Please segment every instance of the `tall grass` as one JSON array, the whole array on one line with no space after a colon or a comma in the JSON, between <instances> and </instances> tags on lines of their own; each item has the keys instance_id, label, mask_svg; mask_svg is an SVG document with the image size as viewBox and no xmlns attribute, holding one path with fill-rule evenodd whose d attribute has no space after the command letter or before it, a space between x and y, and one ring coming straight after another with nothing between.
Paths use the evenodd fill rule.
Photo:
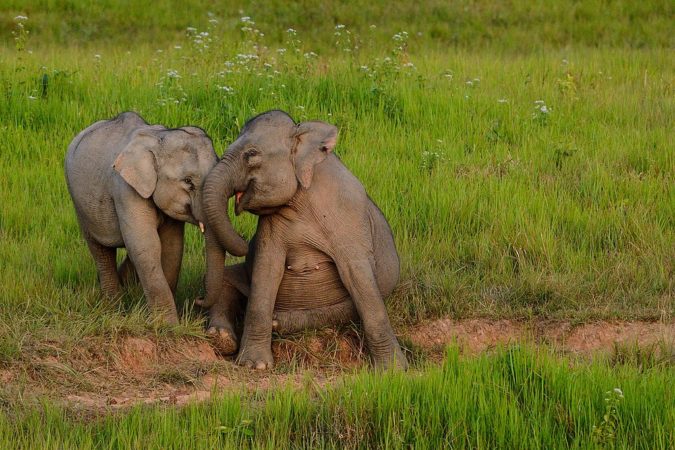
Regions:
<instances>
[{"instance_id":1,"label":"tall grass","mask_svg":"<svg viewBox=\"0 0 675 450\"><path fill-rule=\"evenodd\" d=\"M497 44L479 50L434 48L432 37L399 31L385 40L368 27L360 31L341 24L317 23L330 32L330 39L316 41L293 29L266 28L249 18L230 20L205 14L188 16L206 23L167 44L116 45L95 40L85 47L40 44L50 32L37 27L0 50L1 126L0 195L4 207L0 216L0 303L0 360L11 361L32 341L55 340L71 346L85 335L153 330L138 311L140 292L135 289L119 306L100 302L93 265L79 233L61 169L66 146L75 134L95 120L135 109L151 122L175 126L191 123L206 128L221 153L248 117L271 108L285 109L298 120L321 119L340 127L337 153L359 178L390 221L403 262L402 282L389 308L398 323L442 315L467 316L671 319L673 308L674 213L672 60L668 48L620 49L573 47L521 54L503 53ZM204 267L199 234L188 226L187 252L178 299L189 310L198 293ZM236 227L250 238L255 222L251 215L236 219ZM14 29L31 30L31 17L14 20ZM199 328L198 316L186 314L189 334Z\"/></svg>"},{"instance_id":2,"label":"tall grass","mask_svg":"<svg viewBox=\"0 0 675 450\"><path fill-rule=\"evenodd\" d=\"M675 416L671 366L639 370L632 366L609 367L602 363L578 364L532 349L513 347L500 350L494 354L467 358L459 356L458 349L450 348L442 367L430 367L420 373L361 373L326 388L316 389L310 381L305 387L289 387L244 396L232 392L207 404L191 405L181 409L157 407L138 407L122 414L91 418L76 418L63 408L47 403L38 408L22 409L0 416L0 445L4 448L374 448L628 448L661 449L671 448L675 442Z\"/></svg>"},{"instance_id":3,"label":"tall grass","mask_svg":"<svg viewBox=\"0 0 675 450\"><path fill-rule=\"evenodd\" d=\"M84 345L88 336L159 333L174 335L201 333L201 316L191 310L204 272L201 236L189 226L178 297L185 321L170 330L147 321L140 289L132 289L117 305L101 300L92 261L80 236L61 167L68 141L91 122L134 109L152 123L201 125L211 136L221 153L248 117L271 108L285 109L298 120L321 119L339 126L338 154L363 183L392 225L403 267L400 285L387 307L397 325L437 316L543 317L576 320L607 318L672 320L675 198L672 1L452 2L214 2L203 0L148 2L8 0L0 9L0 368ZM39 408L22 406L0 390L0 448L25 448L402 447L511 448L673 448L672 367L579 365L530 350L514 348L467 360L451 349L445 365L415 373L362 373L325 390L311 387L227 395L211 403L179 409L153 407L92 419L47 402ZM249 238L256 227L253 216L236 217L236 228Z\"/></svg>"}]
</instances>

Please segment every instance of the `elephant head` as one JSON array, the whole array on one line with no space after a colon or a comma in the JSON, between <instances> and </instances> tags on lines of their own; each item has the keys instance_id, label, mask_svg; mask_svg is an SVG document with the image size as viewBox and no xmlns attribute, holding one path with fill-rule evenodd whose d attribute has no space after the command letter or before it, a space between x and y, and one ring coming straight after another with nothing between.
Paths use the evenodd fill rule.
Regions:
<instances>
[{"instance_id":1,"label":"elephant head","mask_svg":"<svg viewBox=\"0 0 675 450\"><path fill-rule=\"evenodd\" d=\"M207 176L218 161L212 142L204 131L196 127L184 127L176 129L167 129L161 126L147 126L134 133L129 142L116 159L113 167L129 185L135 189L143 198L151 198L157 207L170 217L180 221L198 224L205 234L207 273L207 296L212 297L218 295L217 279L214 271L224 267L225 255L223 248L235 255L242 256L247 253L247 243L235 233L223 247L219 245L211 228L202 224L207 221L204 212L202 194L202 187Z\"/></svg>"},{"instance_id":2,"label":"elephant head","mask_svg":"<svg viewBox=\"0 0 675 450\"><path fill-rule=\"evenodd\" d=\"M230 197L235 196L235 211L238 215L244 210L260 215L269 214L286 204L294 197L298 189L310 189L315 165L323 161L336 145L338 129L334 126L320 121L313 121L296 124L290 116L282 111L275 110L258 115L247 122L236 140L229 147L221 160L208 175L204 185L204 207L207 221L212 227L219 241L225 246L235 234L227 215L227 202Z\"/></svg>"},{"instance_id":3,"label":"elephant head","mask_svg":"<svg viewBox=\"0 0 675 450\"><path fill-rule=\"evenodd\" d=\"M167 129L161 126L149 126L140 129L133 134L129 142L116 159L113 166L120 176L144 198L151 198L155 205L167 215L177 220L196 224L206 221L202 211L201 188L207 175L216 164L218 160L211 141L204 131L195 127L186 127L175 129Z\"/></svg>"}]
</instances>

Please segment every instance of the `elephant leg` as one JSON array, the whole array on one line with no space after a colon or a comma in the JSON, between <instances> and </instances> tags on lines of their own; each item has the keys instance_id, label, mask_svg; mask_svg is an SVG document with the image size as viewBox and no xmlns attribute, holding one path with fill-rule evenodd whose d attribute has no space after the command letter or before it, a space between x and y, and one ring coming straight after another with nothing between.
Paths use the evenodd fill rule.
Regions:
<instances>
[{"instance_id":1,"label":"elephant leg","mask_svg":"<svg viewBox=\"0 0 675 450\"><path fill-rule=\"evenodd\" d=\"M356 308L364 330L367 344L376 367L388 367L395 366L400 368L407 369L407 361L399 345L389 320L380 291L375 278L372 262L369 259L354 257L354 253L342 255L335 260L342 282L349 292Z\"/></svg>"},{"instance_id":2,"label":"elephant leg","mask_svg":"<svg viewBox=\"0 0 675 450\"><path fill-rule=\"evenodd\" d=\"M281 334L292 333L308 329L342 325L351 322L358 321L358 313L354 303L349 299L338 304L314 309L283 311L274 311L273 330Z\"/></svg>"},{"instance_id":3,"label":"elephant leg","mask_svg":"<svg viewBox=\"0 0 675 450\"><path fill-rule=\"evenodd\" d=\"M136 268L151 313L161 316L166 323L173 324L178 323L178 317L173 294L165 276L161 265L162 257L161 243L157 232L153 229L147 231L141 235L132 235L132 230L137 232L142 229L143 225L130 224L130 229L126 230L125 242L129 254Z\"/></svg>"},{"instance_id":4,"label":"elephant leg","mask_svg":"<svg viewBox=\"0 0 675 450\"><path fill-rule=\"evenodd\" d=\"M221 291L221 295L214 305L209 308L209 323L207 329L207 333L211 338L214 346L224 355L228 355L236 353L239 343L234 325L236 320L237 315L241 312L242 306L248 294L248 277L244 263L225 267L224 281Z\"/></svg>"},{"instance_id":5,"label":"elephant leg","mask_svg":"<svg viewBox=\"0 0 675 450\"><path fill-rule=\"evenodd\" d=\"M175 297L176 290L181 267L184 245L184 222L169 219L159 228L158 232L161 244L161 263L164 274L172 293Z\"/></svg>"},{"instance_id":6,"label":"elephant leg","mask_svg":"<svg viewBox=\"0 0 675 450\"><path fill-rule=\"evenodd\" d=\"M139 279L135 268L128 254L124 259L121 264L117 270L118 275L122 286L128 286L134 283L137 283Z\"/></svg>"},{"instance_id":7,"label":"elephant leg","mask_svg":"<svg viewBox=\"0 0 675 450\"><path fill-rule=\"evenodd\" d=\"M274 233L259 222L256 241L255 258L252 263L252 271L250 287L250 293L246 307L243 331L239 353L236 360L238 364L257 369L270 369L273 365L273 355L271 349L272 327L274 307L279 287L284 274L286 255L286 249L283 244Z\"/></svg>"},{"instance_id":8,"label":"elephant leg","mask_svg":"<svg viewBox=\"0 0 675 450\"><path fill-rule=\"evenodd\" d=\"M100 244L92 238L87 238L86 241L96 265L100 285L104 295L112 299L116 298L120 292L120 281L116 269L116 248L107 247Z\"/></svg>"}]
</instances>

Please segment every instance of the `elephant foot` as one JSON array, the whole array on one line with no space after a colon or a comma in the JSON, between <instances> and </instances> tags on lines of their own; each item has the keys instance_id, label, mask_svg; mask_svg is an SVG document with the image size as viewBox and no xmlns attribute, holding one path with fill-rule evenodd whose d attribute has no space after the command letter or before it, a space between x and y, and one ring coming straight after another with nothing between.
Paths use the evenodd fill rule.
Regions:
<instances>
[{"instance_id":1,"label":"elephant foot","mask_svg":"<svg viewBox=\"0 0 675 450\"><path fill-rule=\"evenodd\" d=\"M232 355L237 352L239 345L239 340L234 326L235 320L235 313L222 302L218 302L209 308L209 321L206 333L210 339L213 346L221 355Z\"/></svg>"},{"instance_id":2,"label":"elephant foot","mask_svg":"<svg viewBox=\"0 0 675 450\"><path fill-rule=\"evenodd\" d=\"M376 353L371 351L374 365L376 368L385 370L392 369L396 369L406 371L408 368L408 362L397 341L395 340L387 351L381 351Z\"/></svg>"},{"instance_id":3,"label":"elephant foot","mask_svg":"<svg viewBox=\"0 0 675 450\"><path fill-rule=\"evenodd\" d=\"M206 333L215 349L223 355L232 355L236 353L239 346L239 342L232 323L224 312L216 306L211 308L209 312L210 318Z\"/></svg>"},{"instance_id":4,"label":"elephant foot","mask_svg":"<svg viewBox=\"0 0 675 450\"><path fill-rule=\"evenodd\" d=\"M253 346L249 345L241 348L236 360L237 364L249 368L260 370L271 369L273 366L273 355L269 346Z\"/></svg>"},{"instance_id":5,"label":"elephant foot","mask_svg":"<svg viewBox=\"0 0 675 450\"><path fill-rule=\"evenodd\" d=\"M222 355L232 355L236 353L238 349L238 341L235 333L230 329L212 326L207 329L206 333L215 349Z\"/></svg>"}]
</instances>

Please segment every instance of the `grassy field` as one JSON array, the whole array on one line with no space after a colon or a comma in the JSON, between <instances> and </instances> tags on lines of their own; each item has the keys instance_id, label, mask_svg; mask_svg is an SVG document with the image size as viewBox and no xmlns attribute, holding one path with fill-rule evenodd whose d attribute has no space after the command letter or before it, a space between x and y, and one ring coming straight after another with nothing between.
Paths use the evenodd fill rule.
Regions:
<instances>
[{"instance_id":1,"label":"grassy field","mask_svg":"<svg viewBox=\"0 0 675 450\"><path fill-rule=\"evenodd\" d=\"M337 124L341 131L336 152L363 183L392 225L403 267L400 285L388 306L396 327L440 316L573 320L616 319L673 320L673 263L675 259L675 113L672 3L667 1L507 2L339 2L217 2L189 0L155 6L155 2L11 1L0 5L0 297L0 367L17 365L48 347L66 353L92 336L143 335L175 336L202 335L202 316L192 309L192 299L199 295L204 267L201 236L190 226L178 297L185 320L170 330L148 321L140 289L133 290L118 304L109 304L100 297L93 263L80 234L63 176L63 156L72 137L91 123L126 110L136 110L151 122L174 126L193 124L205 128L221 153L248 117L271 108L285 109L298 120L317 119ZM379 382L366 374L351 387L332 391L317 404L311 394L276 394L249 402L264 405L254 413L240 411L236 397L182 412L140 411L89 426L64 422L58 409L1 424L7 430L23 429L16 439L40 438L29 431L37 422L50 424L43 442L54 447L60 438L90 446L115 437L120 447L134 438L115 428L181 426L204 414L194 427L214 442L232 434L213 437L207 417L231 418L230 427L253 414L257 440L275 425L264 421L277 414L298 426L297 443L310 444L303 432L316 430L317 443L335 443L340 435L324 434L323 419L345 402L350 388L382 391L398 383L411 395L405 399L381 398L395 411L412 399L424 403L448 373L449 365L409 380L398 374ZM576 446L601 414L604 381L618 375L599 367L579 371L594 387L578 386L588 404L576 410L576 391L558 386L563 410L537 389L527 399L540 414L531 418L509 407L523 401L492 386L476 403L496 411L479 419L468 415L455 429L442 426L428 438L457 440L459 446L487 446L525 437ZM386 429L408 441L433 408L401 425L372 403L350 404L344 419L371 444L383 444ZM627 413L636 423L624 437L627 446L648 431L637 422L672 423L673 415L654 406L654 412ZM667 373L656 371L652 378L629 378L661 403ZM503 377L488 371L488 358L460 366L483 377ZM235 219L235 227L249 237L256 223L249 214ZM556 420L566 413L581 431L568 434ZM662 447L666 432L652 430L647 447ZM647 408L630 395L622 407ZM556 378L573 376L556 365ZM515 428L500 437L497 425ZM234 435L247 440L244 425ZM467 389L460 381L447 389ZM539 431L537 419L550 424Z\"/></svg>"},{"instance_id":2,"label":"grassy field","mask_svg":"<svg viewBox=\"0 0 675 450\"><path fill-rule=\"evenodd\" d=\"M442 367L429 367L421 373L361 373L332 386L318 388L310 379L302 389L287 387L250 395L230 393L211 403L177 408L153 409L138 407L125 414L84 420L52 405L0 418L0 445L4 448L233 448L516 448L520 449L599 448L666 449L675 444L675 415L672 379L675 374L672 367L652 367L641 370L630 366L609 367L601 364L579 366L546 353L517 347L474 358L460 357L457 348L450 348Z\"/></svg>"}]
</instances>

